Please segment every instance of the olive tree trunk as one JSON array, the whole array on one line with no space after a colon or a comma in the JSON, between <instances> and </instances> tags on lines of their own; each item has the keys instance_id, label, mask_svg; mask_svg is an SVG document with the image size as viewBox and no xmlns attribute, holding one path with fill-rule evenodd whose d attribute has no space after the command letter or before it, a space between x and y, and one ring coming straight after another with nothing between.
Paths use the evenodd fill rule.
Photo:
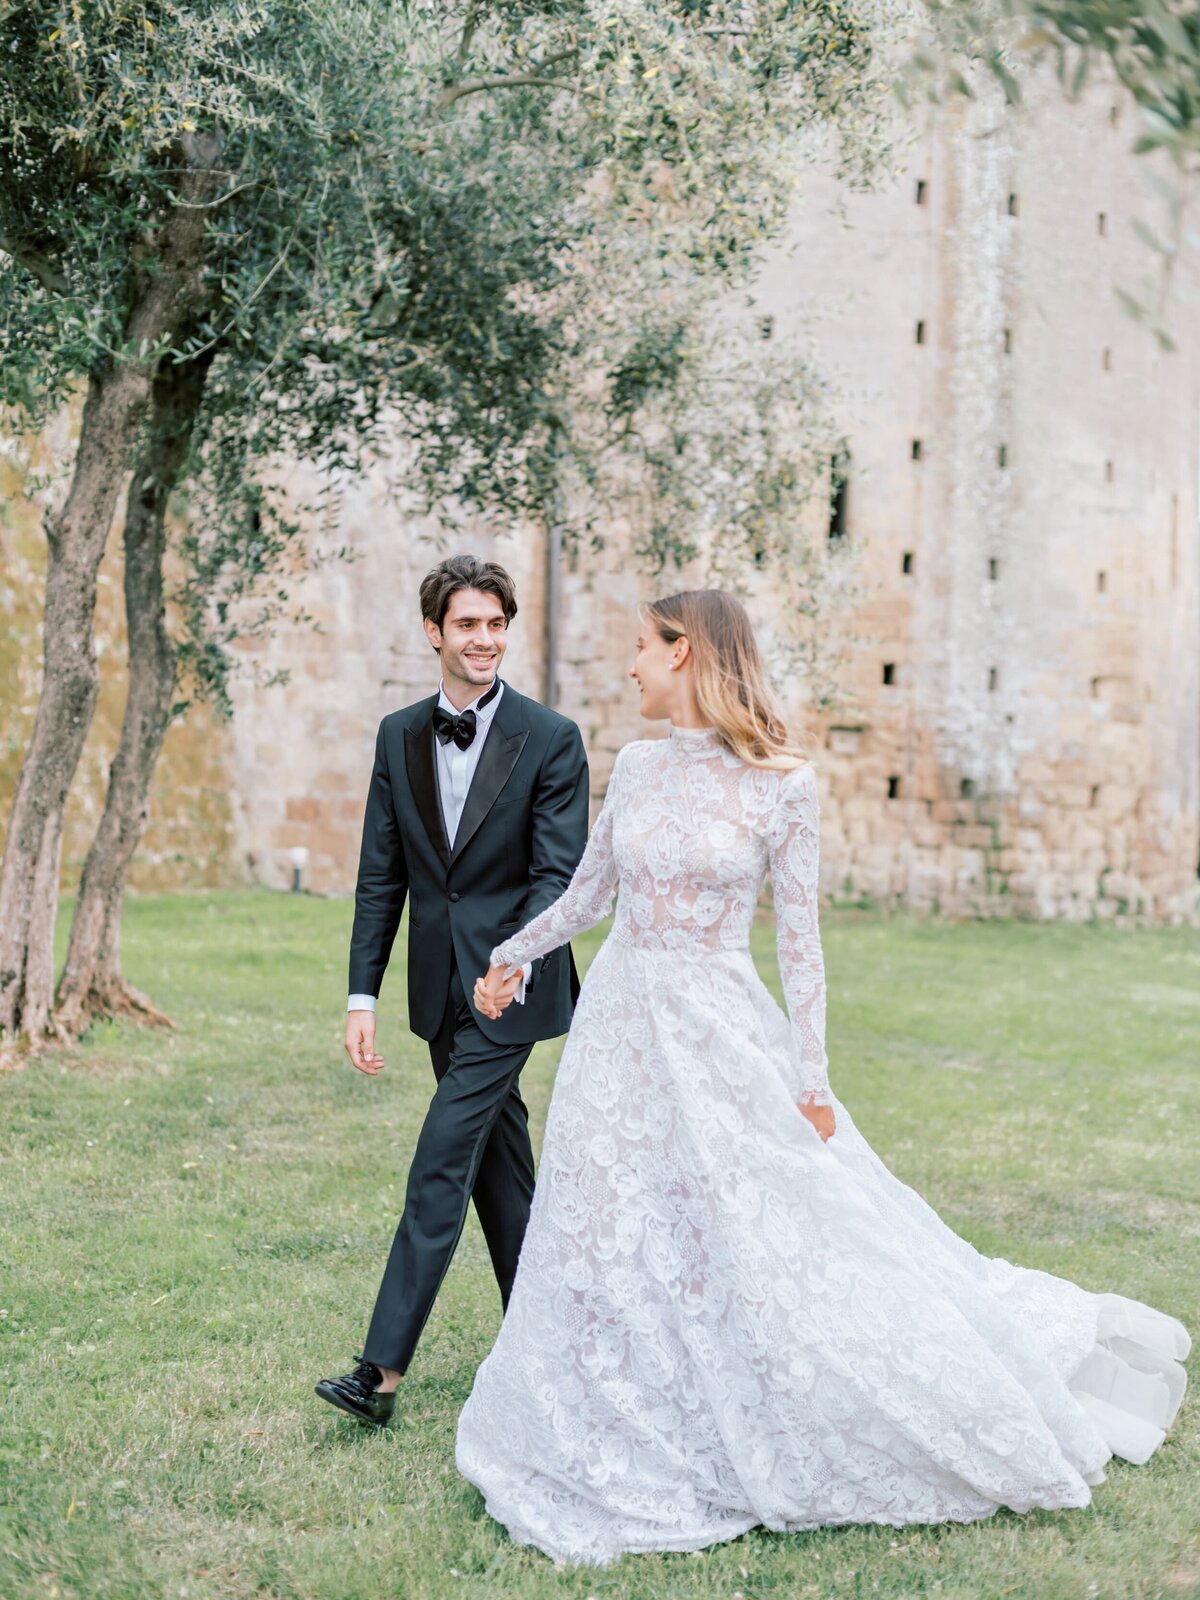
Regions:
<instances>
[{"instance_id":1,"label":"olive tree trunk","mask_svg":"<svg viewBox=\"0 0 1200 1600\"><path fill-rule=\"evenodd\" d=\"M176 691L176 652L167 630L163 565L167 541L166 517L169 501L185 465L213 354L211 350L187 363L165 363L154 378L145 443L129 487L123 536L125 605L128 645L128 694L119 744L110 772L105 807L83 869L65 967L59 982L55 1005L57 1026L75 1038L98 1016L133 1013L148 1022L169 1025L169 1019L123 977L120 955L121 921L129 868L146 826L153 777L170 719Z\"/></svg>"},{"instance_id":2,"label":"olive tree trunk","mask_svg":"<svg viewBox=\"0 0 1200 1600\"><path fill-rule=\"evenodd\" d=\"M213 191L216 141L191 137L183 154L188 165L179 180L179 200L159 229L152 271L140 278L125 326L125 355L92 375L88 385L73 476L64 505L45 519L48 554L44 614L43 681L33 732L13 797L0 876L0 1040L35 1045L49 1037L65 1038L53 1015L53 945L65 805L95 709L99 679L93 640L98 570L129 461L139 438L160 354L191 320L203 287L207 200Z\"/></svg>"}]
</instances>

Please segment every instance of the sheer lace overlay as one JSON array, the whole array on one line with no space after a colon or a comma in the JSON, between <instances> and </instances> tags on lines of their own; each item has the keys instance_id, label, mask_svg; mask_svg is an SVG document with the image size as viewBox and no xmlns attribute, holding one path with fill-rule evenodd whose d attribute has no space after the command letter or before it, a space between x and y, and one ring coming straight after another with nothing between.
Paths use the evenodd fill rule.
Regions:
<instances>
[{"instance_id":1,"label":"sheer lace overlay","mask_svg":"<svg viewBox=\"0 0 1200 1600\"><path fill-rule=\"evenodd\" d=\"M828 1088L824 1043L824 976L817 922L817 793L810 768L783 775L747 769L705 732L676 732L623 750L585 856L566 894L493 954L494 963L518 967L602 919L620 886L614 929L589 969L556 1079L528 1231L509 1309L459 1422L457 1462L513 1537L566 1561L606 1563L626 1551L697 1549L760 1524L783 1531L850 1522L901 1524L982 1518L998 1508L1085 1506L1113 1451L1144 1461L1161 1440L1181 1399L1188 1335L1177 1321L1143 1305L979 1255L882 1164ZM773 879L786 1017L756 974L747 942L766 871ZM809 1096L835 1105L838 1133L824 1145L794 1102Z\"/></svg>"}]
</instances>

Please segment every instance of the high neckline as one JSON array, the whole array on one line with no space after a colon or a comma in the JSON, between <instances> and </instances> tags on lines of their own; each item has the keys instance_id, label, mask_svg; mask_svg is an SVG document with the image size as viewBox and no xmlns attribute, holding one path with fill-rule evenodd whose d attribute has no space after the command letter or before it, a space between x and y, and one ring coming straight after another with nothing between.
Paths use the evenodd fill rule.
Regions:
<instances>
[{"instance_id":1,"label":"high neckline","mask_svg":"<svg viewBox=\"0 0 1200 1600\"><path fill-rule=\"evenodd\" d=\"M668 741L677 749L686 755L694 754L705 755L719 749L718 733L716 727L687 728L671 725Z\"/></svg>"}]
</instances>

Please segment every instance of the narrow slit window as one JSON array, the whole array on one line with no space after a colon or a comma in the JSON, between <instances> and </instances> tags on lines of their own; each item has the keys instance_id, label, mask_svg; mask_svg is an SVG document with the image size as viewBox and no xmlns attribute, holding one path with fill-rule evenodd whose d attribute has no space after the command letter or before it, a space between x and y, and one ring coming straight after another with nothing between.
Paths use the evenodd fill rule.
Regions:
<instances>
[{"instance_id":1,"label":"narrow slit window","mask_svg":"<svg viewBox=\"0 0 1200 1600\"><path fill-rule=\"evenodd\" d=\"M914 568L914 556L912 551L905 551L902 555L902 573L905 575L912 575Z\"/></svg>"},{"instance_id":2,"label":"narrow slit window","mask_svg":"<svg viewBox=\"0 0 1200 1600\"><path fill-rule=\"evenodd\" d=\"M989 692L994 692L998 689L999 683L999 669L993 666L988 669L988 688Z\"/></svg>"},{"instance_id":3,"label":"narrow slit window","mask_svg":"<svg viewBox=\"0 0 1200 1600\"><path fill-rule=\"evenodd\" d=\"M988 561L988 576L990 581L996 581L999 576L999 563L998 558L990 557Z\"/></svg>"},{"instance_id":4,"label":"narrow slit window","mask_svg":"<svg viewBox=\"0 0 1200 1600\"><path fill-rule=\"evenodd\" d=\"M766 315L761 318L759 326L760 330L760 335L763 340L769 340L773 337L775 322L774 315Z\"/></svg>"},{"instance_id":5,"label":"narrow slit window","mask_svg":"<svg viewBox=\"0 0 1200 1600\"><path fill-rule=\"evenodd\" d=\"M922 439L916 438L911 441L911 460L918 461L922 459L923 450Z\"/></svg>"},{"instance_id":6,"label":"narrow slit window","mask_svg":"<svg viewBox=\"0 0 1200 1600\"><path fill-rule=\"evenodd\" d=\"M1097 219L1098 233L1102 237L1107 236L1107 214L1102 211L1098 213Z\"/></svg>"},{"instance_id":7,"label":"narrow slit window","mask_svg":"<svg viewBox=\"0 0 1200 1600\"><path fill-rule=\"evenodd\" d=\"M891 686L895 684L895 663L887 662L882 665L882 681L884 685Z\"/></svg>"},{"instance_id":8,"label":"narrow slit window","mask_svg":"<svg viewBox=\"0 0 1200 1600\"><path fill-rule=\"evenodd\" d=\"M960 798L967 799L974 797L975 793L975 785L973 780L968 777L963 777L960 783Z\"/></svg>"},{"instance_id":9,"label":"narrow slit window","mask_svg":"<svg viewBox=\"0 0 1200 1600\"><path fill-rule=\"evenodd\" d=\"M1011 328L1005 327L1003 331L1003 349L1005 354L1011 354L1013 347L1013 334Z\"/></svg>"},{"instance_id":10,"label":"narrow slit window","mask_svg":"<svg viewBox=\"0 0 1200 1600\"><path fill-rule=\"evenodd\" d=\"M915 344L920 345L925 345L926 325L924 320L918 319L915 325Z\"/></svg>"},{"instance_id":11,"label":"narrow slit window","mask_svg":"<svg viewBox=\"0 0 1200 1600\"><path fill-rule=\"evenodd\" d=\"M920 206L926 203L928 192L928 186L926 180L922 179L917 179L915 189L915 203Z\"/></svg>"},{"instance_id":12,"label":"narrow slit window","mask_svg":"<svg viewBox=\"0 0 1200 1600\"><path fill-rule=\"evenodd\" d=\"M828 537L832 543L845 539L848 529L848 479L849 457L847 451L841 450L831 458L831 480L829 510Z\"/></svg>"},{"instance_id":13,"label":"narrow slit window","mask_svg":"<svg viewBox=\"0 0 1200 1600\"><path fill-rule=\"evenodd\" d=\"M1105 463L1105 481L1110 484L1114 482L1114 462L1109 458Z\"/></svg>"},{"instance_id":14,"label":"narrow slit window","mask_svg":"<svg viewBox=\"0 0 1200 1600\"><path fill-rule=\"evenodd\" d=\"M1100 787L1097 783L1090 786L1089 806L1094 809L1099 801Z\"/></svg>"},{"instance_id":15,"label":"narrow slit window","mask_svg":"<svg viewBox=\"0 0 1200 1600\"><path fill-rule=\"evenodd\" d=\"M1098 570L1096 578L1096 584L1097 592L1101 594L1105 593L1107 589L1107 575L1105 570Z\"/></svg>"},{"instance_id":16,"label":"narrow slit window","mask_svg":"<svg viewBox=\"0 0 1200 1600\"><path fill-rule=\"evenodd\" d=\"M1019 208L1018 195L1014 192L1010 192L1008 196L1007 209L1008 215L1015 217L1019 214Z\"/></svg>"},{"instance_id":17,"label":"narrow slit window","mask_svg":"<svg viewBox=\"0 0 1200 1600\"><path fill-rule=\"evenodd\" d=\"M1090 681L1090 687L1091 697L1096 699L1100 698L1102 681L1099 676L1093 676Z\"/></svg>"},{"instance_id":18,"label":"narrow slit window","mask_svg":"<svg viewBox=\"0 0 1200 1600\"><path fill-rule=\"evenodd\" d=\"M901 781L899 775L890 775L887 780L887 797L890 799L896 799L900 797L900 785Z\"/></svg>"},{"instance_id":19,"label":"narrow slit window","mask_svg":"<svg viewBox=\"0 0 1200 1600\"><path fill-rule=\"evenodd\" d=\"M1007 467L1008 462L1007 447L1004 443L998 446L997 455L997 459L998 467L1003 470Z\"/></svg>"}]
</instances>

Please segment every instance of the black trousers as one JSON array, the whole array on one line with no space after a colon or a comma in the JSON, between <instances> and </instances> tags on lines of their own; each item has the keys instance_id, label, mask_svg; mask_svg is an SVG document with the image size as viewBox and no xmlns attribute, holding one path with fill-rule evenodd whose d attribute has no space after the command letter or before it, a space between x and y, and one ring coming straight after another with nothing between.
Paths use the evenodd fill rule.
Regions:
<instances>
[{"instance_id":1,"label":"black trousers","mask_svg":"<svg viewBox=\"0 0 1200 1600\"><path fill-rule=\"evenodd\" d=\"M442 1025L429 1045L437 1086L421 1131L409 1172L404 1206L377 1298L363 1353L366 1360L402 1373L407 1370L460 1237L472 1197L485 1236L504 1306L508 1304L535 1186L527 1109L519 1093L519 1076L533 1048L529 1043L506 1049L488 1040L478 1028L456 969L452 973Z\"/></svg>"}]
</instances>

